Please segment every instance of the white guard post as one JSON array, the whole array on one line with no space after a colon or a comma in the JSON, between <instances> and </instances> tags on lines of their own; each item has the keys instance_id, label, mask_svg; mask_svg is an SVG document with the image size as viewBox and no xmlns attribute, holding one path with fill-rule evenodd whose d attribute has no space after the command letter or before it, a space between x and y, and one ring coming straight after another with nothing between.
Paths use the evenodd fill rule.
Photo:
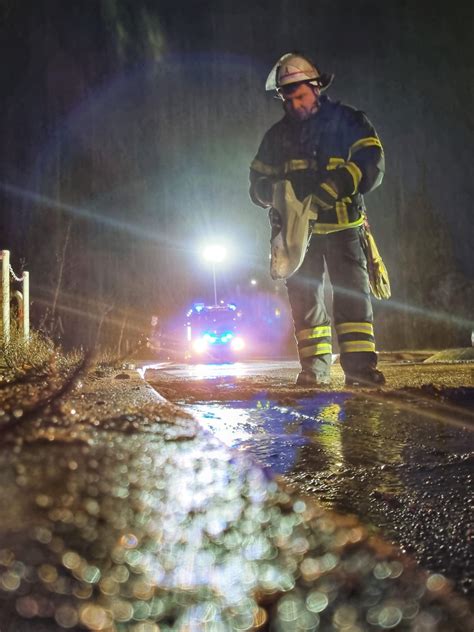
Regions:
<instances>
[{"instance_id":1,"label":"white guard post","mask_svg":"<svg viewBox=\"0 0 474 632\"><path fill-rule=\"evenodd\" d=\"M2 272L2 330L3 344L6 345L10 342L10 252L7 250L1 250Z\"/></svg>"},{"instance_id":2,"label":"white guard post","mask_svg":"<svg viewBox=\"0 0 474 632\"><path fill-rule=\"evenodd\" d=\"M28 343L30 334L29 311L29 272L24 271L22 277L18 278L13 271L10 265L10 251L3 249L0 253L1 264L2 270L1 274L2 292L2 332L3 344L6 345L10 342L11 333L10 324L10 302L11 298L10 281L10 275L13 276L14 280L22 283L22 293L17 292L19 303L21 318L20 325L24 342Z\"/></svg>"},{"instance_id":3,"label":"white guard post","mask_svg":"<svg viewBox=\"0 0 474 632\"><path fill-rule=\"evenodd\" d=\"M29 316L29 272L24 270L22 278L23 300L23 309L22 328L23 338L25 343L29 342L30 327Z\"/></svg>"}]
</instances>

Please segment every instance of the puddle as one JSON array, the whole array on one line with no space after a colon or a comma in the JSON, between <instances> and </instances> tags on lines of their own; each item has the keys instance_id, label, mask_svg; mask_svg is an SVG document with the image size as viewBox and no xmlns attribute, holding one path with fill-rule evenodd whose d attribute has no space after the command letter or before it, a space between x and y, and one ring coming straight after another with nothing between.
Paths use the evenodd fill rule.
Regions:
<instances>
[{"instance_id":1,"label":"puddle","mask_svg":"<svg viewBox=\"0 0 474 632\"><path fill-rule=\"evenodd\" d=\"M301 399L291 406L284 406L272 399L197 404L186 407L208 431L230 447L249 454L272 473L282 475L303 493L309 493L325 506L340 512L356 514L364 521L381 528L387 536L400 543L430 569L446 573L457 581L462 589L468 592L473 589L469 577L473 575L474 560L469 550L470 516L474 507L471 491L474 456L474 435L472 428L425 402L401 405L368 399L348 393L320 393L313 397Z\"/></svg>"}]
</instances>

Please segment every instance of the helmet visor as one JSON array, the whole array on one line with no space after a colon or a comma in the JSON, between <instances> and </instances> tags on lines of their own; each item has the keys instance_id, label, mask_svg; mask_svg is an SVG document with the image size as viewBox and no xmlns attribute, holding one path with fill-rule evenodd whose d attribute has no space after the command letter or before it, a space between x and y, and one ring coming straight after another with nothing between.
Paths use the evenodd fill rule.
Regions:
<instances>
[{"instance_id":1,"label":"helmet visor","mask_svg":"<svg viewBox=\"0 0 474 632\"><path fill-rule=\"evenodd\" d=\"M276 90L278 86L277 85L277 81L278 71L283 62L293 55L292 53L287 53L280 58L273 67L268 76L266 82L265 86L265 90L268 91Z\"/></svg>"}]
</instances>

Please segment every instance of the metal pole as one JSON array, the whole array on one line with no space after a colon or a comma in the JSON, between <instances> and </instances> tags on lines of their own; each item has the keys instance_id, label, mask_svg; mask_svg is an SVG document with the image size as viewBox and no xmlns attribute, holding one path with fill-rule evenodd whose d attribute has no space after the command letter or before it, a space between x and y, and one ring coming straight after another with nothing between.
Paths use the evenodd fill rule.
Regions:
<instances>
[{"instance_id":1,"label":"metal pole","mask_svg":"<svg viewBox=\"0 0 474 632\"><path fill-rule=\"evenodd\" d=\"M23 322L22 320L23 338L25 343L29 342L30 325L29 318L29 272L24 270L22 279L23 291Z\"/></svg>"},{"instance_id":2,"label":"metal pole","mask_svg":"<svg viewBox=\"0 0 474 632\"><path fill-rule=\"evenodd\" d=\"M215 263L213 263L212 266L213 276L214 294L214 305L217 306L217 295L216 284L216 280Z\"/></svg>"},{"instance_id":3,"label":"metal pole","mask_svg":"<svg viewBox=\"0 0 474 632\"><path fill-rule=\"evenodd\" d=\"M1 250L2 268L2 316L3 338L3 343L7 345L10 341L10 252L7 250Z\"/></svg>"}]
</instances>

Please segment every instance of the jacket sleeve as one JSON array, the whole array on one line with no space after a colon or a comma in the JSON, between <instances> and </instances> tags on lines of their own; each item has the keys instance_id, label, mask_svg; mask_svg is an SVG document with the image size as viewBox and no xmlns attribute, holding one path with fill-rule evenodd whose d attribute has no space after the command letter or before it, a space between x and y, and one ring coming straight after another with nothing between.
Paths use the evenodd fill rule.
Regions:
<instances>
[{"instance_id":1,"label":"jacket sleeve","mask_svg":"<svg viewBox=\"0 0 474 632\"><path fill-rule=\"evenodd\" d=\"M327 167L320 175L312 192L314 201L324 210L332 208L338 200L360 193L365 194L379 186L383 178L385 168L383 147L375 129L363 112L348 109L341 121L342 128L339 132L343 135L344 157L330 157Z\"/></svg>"},{"instance_id":2,"label":"jacket sleeve","mask_svg":"<svg viewBox=\"0 0 474 632\"><path fill-rule=\"evenodd\" d=\"M249 182L250 180L249 194L253 203L263 208L267 208L271 203L269 192L272 190L272 184L276 181L278 173L278 169L272 165L272 161L271 142L269 133L267 131L260 145L256 155L250 166Z\"/></svg>"},{"instance_id":3,"label":"jacket sleeve","mask_svg":"<svg viewBox=\"0 0 474 632\"><path fill-rule=\"evenodd\" d=\"M333 169L336 180L341 180L339 185L341 197L345 194L352 195L356 193L366 194L379 186L383 178L385 169L384 154L381 142L373 126L363 112L357 111L350 111L350 116L347 126L346 142L347 156L345 162Z\"/></svg>"}]
</instances>

